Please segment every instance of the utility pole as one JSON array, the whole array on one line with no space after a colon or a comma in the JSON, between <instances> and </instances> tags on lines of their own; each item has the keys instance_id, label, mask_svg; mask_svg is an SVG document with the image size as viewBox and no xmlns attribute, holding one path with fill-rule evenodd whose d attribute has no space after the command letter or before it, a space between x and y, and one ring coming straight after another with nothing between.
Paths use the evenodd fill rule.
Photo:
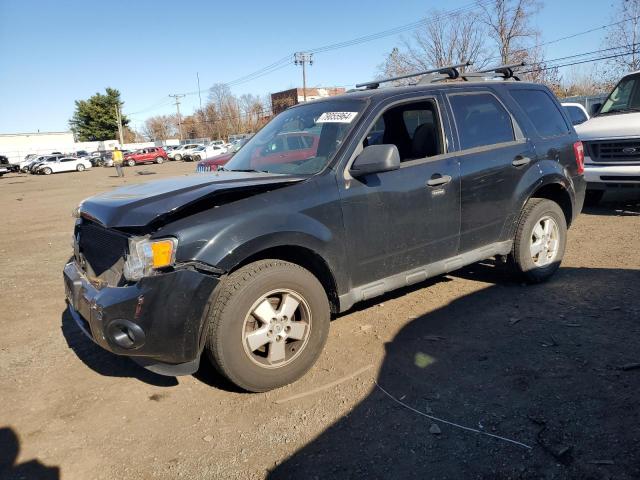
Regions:
<instances>
[{"instance_id":1,"label":"utility pole","mask_svg":"<svg viewBox=\"0 0 640 480\"><path fill-rule=\"evenodd\" d=\"M181 98L185 96L184 94L172 94L174 95L169 95L169 97L173 97L175 99L175 103L177 111L177 116L179 132L179 138L181 142L183 139L182 129L182 125L180 111L179 107L180 103L179 98Z\"/></svg>"},{"instance_id":2,"label":"utility pole","mask_svg":"<svg viewBox=\"0 0 640 480\"><path fill-rule=\"evenodd\" d=\"M123 130L121 113L119 104L116 104L115 107L116 119L118 127L119 138L120 142L120 146L122 147L123 143Z\"/></svg>"},{"instance_id":3,"label":"utility pole","mask_svg":"<svg viewBox=\"0 0 640 480\"><path fill-rule=\"evenodd\" d=\"M303 97L305 102L307 101L306 86L306 64L313 65L313 54L304 52L296 52L294 55L294 65L302 65L303 79Z\"/></svg>"}]
</instances>

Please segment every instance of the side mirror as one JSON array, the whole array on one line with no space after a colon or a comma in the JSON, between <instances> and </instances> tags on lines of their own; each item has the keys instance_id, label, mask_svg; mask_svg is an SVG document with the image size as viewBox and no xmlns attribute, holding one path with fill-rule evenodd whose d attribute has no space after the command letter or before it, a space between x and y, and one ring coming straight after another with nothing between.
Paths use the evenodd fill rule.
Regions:
<instances>
[{"instance_id":1,"label":"side mirror","mask_svg":"<svg viewBox=\"0 0 640 480\"><path fill-rule=\"evenodd\" d=\"M590 115L592 116L597 114L601 108L602 107L602 103L594 103L590 108Z\"/></svg>"},{"instance_id":2,"label":"side mirror","mask_svg":"<svg viewBox=\"0 0 640 480\"><path fill-rule=\"evenodd\" d=\"M400 168L400 157L399 152L396 146L392 144L385 144L381 145L372 145L365 147L358 157L354 161L350 169L350 174L355 178L369 174L396 170Z\"/></svg>"}]
</instances>

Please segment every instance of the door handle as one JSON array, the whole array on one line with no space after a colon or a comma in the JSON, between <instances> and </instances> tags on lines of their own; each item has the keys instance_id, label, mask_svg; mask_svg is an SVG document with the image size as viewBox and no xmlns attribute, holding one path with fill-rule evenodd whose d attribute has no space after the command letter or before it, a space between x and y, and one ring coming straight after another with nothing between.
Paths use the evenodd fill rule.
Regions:
<instances>
[{"instance_id":1,"label":"door handle","mask_svg":"<svg viewBox=\"0 0 640 480\"><path fill-rule=\"evenodd\" d=\"M427 182L427 186L432 187L441 186L449 183L452 179L452 177L448 175L434 174Z\"/></svg>"},{"instance_id":2,"label":"door handle","mask_svg":"<svg viewBox=\"0 0 640 480\"><path fill-rule=\"evenodd\" d=\"M523 166L529 164L532 160L528 157L518 155L512 162L512 165L516 167L517 167Z\"/></svg>"}]
</instances>

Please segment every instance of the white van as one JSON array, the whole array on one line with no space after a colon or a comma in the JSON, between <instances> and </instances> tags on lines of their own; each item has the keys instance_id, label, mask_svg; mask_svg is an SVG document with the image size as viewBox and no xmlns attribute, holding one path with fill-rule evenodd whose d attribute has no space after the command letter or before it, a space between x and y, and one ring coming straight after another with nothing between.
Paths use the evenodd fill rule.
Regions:
<instances>
[{"instance_id":1,"label":"white van","mask_svg":"<svg viewBox=\"0 0 640 480\"><path fill-rule=\"evenodd\" d=\"M574 127L585 147L585 178L587 182L587 195L584 203L593 205L598 203L607 188L622 187L632 187L640 189L640 70L624 76L602 104L593 106L598 110L591 119Z\"/></svg>"}]
</instances>

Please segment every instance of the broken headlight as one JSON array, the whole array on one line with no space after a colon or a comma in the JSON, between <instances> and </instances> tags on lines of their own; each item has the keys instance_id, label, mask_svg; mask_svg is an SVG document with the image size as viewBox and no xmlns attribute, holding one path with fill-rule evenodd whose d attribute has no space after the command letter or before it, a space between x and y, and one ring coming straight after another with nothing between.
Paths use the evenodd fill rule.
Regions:
<instances>
[{"instance_id":1,"label":"broken headlight","mask_svg":"<svg viewBox=\"0 0 640 480\"><path fill-rule=\"evenodd\" d=\"M126 257L123 272L126 279L130 281L136 281L145 276L151 275L154 271L174 265L175 255L177 247L177 239L173 238L168 238L156 240L151 240L145 237L134 237L129 240L129 253Z\"/></svg>"}]
</instances>

